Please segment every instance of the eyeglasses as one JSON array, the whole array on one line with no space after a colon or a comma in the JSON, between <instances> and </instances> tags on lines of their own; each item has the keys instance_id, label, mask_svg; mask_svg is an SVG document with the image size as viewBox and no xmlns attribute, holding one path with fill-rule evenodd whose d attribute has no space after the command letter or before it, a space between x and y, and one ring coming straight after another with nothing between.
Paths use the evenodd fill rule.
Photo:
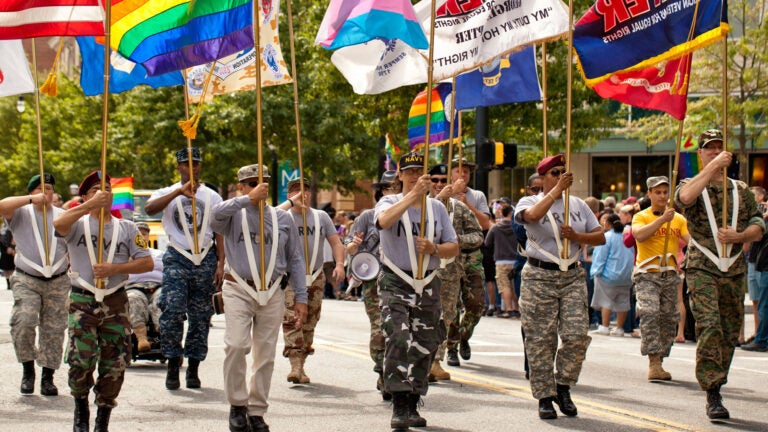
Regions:
<instances>
[{"instance_id":1,"label":"eyeglasses","mask_svg":"<svg viewBox=\"0 0 768 432\"><path fill-rule=\"evenodd\" d=\"M528 189L532 191L532 192L537 194L544 189L542 188L544 187L537 186L529 186Z\"/></svg>"},{"instance_id":2,"label":"eyeglasses","mask_svg":"<svg viewBox=\"0 0 768 432\"><path fill-rule=\"evenodd\" d=\"M257 181L253 181L247 182L241 181L240 183L244 185L246 185L252 188L254 188L258 186L259 182Z\"/></svg>"},{"instance_id":3,"label":"eyeglasses","mask_svg":"<svg viewBox=\"0 0 768 432\"><path fill-rule=\"evenodd\" d=\"M721 151L723 150L723 146L722 143L719 143L719 145L714 143L710 143L706 145L701 149L717 151Z\"/></svg>"},{"instance_id":4,"label":"eyeglasses","mask_svg":"<svg viewBox=\"0 0 768 432\"><path fill-rule=\"evenodd\" d=\"M565 172L564 170L554 169L549 172L549 174L553 177L557 177L561 175L561 174Z\"/></svg>"},{"instance_id":5,"label":"eyeglasses","mask_svg":"<svg viewBox=\"0 0 768 432\"><path fill-rule=\"evenodd\" d=\"M432 183L439 183L446 184L447 182L447 178L436 178L434 177L430 179Z\"/></svg>"}]
</instances>

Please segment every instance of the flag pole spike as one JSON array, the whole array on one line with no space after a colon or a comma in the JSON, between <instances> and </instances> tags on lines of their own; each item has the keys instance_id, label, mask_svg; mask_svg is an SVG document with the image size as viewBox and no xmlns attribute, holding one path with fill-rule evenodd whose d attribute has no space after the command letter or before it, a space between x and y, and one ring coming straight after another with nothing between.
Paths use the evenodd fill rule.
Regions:
<instances>
[{"instance_id":1,"label":"flag pole spike","mask_svg":"<svg viewBox=\"0 0 768 432\"><path fill-rule=\"evenodd\" d=\"M542 81L543 85L542 94L542 134L542 146L543 155L542 159L547 157L548 151L548 139L547 114L548 110L547 89L547 45L545 40L542 43Z\"/></svg>"},{"instance_id":2,"label":"flag pole spike","mask_svg":"<svg viewBox=\"0 0 768 432\"><path fill-rule=\"evenodd\" d=\"M255 76L256 84L255 88L256 102L256 123L257 147L258 179L259 184L263 183L264 179L263 172L263 160L262 145L263 141L262 132L262 98L261 75L261 56L260 35L261 11L260 13L261 2L253 2L253 29L255 61ZM262 200L258 202L259 218L259 263L260 291L266 291L270 288L266 286L266 273L264 235L264 216L265 202Z\"/></svg>"},{"instance_id":3,"label":"flag pole spike","mask_svg":"<svg viewBox=\"0 0 768 432\"><path fill-rule=\"evenodd\" d=\"M189 174L189 179L192 193L191 202L192 222L193 254L200 254L197 226L197 214L196 193L192 152L191 136L185 135L186 139L187 159ZM185 75L183 91L184 95L185 121L189 121L190 117L189 112L189 104L188 83ZM205 95L201 95L201 104ZM211 66L213 69L215 62Z\"/></svg>"},{"instance_id":4,"label":"flag pole spike","mask_svg":"<svg viewBox=\"0 0 768 432\"><path fill-rule=\"evenodd\" d=\"M425 136L423 164L422 171L422 175L426 175L428 171L428 166L430 139L430 132L431 114L433 77L434 69L434 49L436 10L436 1L431 1L431 9L428 64L428 73L427 94ZM421 202L420 223L419 236L425 236L426 226L426 219L427 193L422 198ZM414 278L417 280L422 280L424 254L419 252L417 262L417 273Z\"/></svg>"},{"instance_id":5,"label":"flag pole spike","mask_svg":"<svg viewBox=\"0 0 768 432\"><path fill-rule=\"evenodd\" d=\"M293 88L294 111L297 146L297 157L299 172L299 181L301 198L303 202L305 196L304 185L303 153L302 148L300 121L299 103L298 94L298 84L297 82L298 76L295 57L295 41L292 16L292 4L291 0L287 0L287 12L290 44L291 66L291 72L293 76L292 84ZM310 256L308 240L308 236L304 235L303 240L306 276L310 276L313 269L310 268ZM302 207L302 221L304 233L307 233L307 220L306 209ZM257 66L260 68L260 61Z\"/></svg>"},{"instance_id":6,"label":"flag pole spike","mask_svg":"<svg viewBox=\"0 0 768 432\"><path fill-rule=\"evenodd\" d=\"M38 159L40 180L41 190L45 198L44 164L42 142L41 120L40 107L40 92L38 84L38 76L35 38L31 39L33 69L35 88L34 96L35 98L35 108L38 150ZM44 197L42 208L43 235L44 239L45 267L50 266L49 239L47 216L47 203Z\"/></svg>"},{"instance_id":7,"label":"flag pole spike","mask_svg":"<svg viewBox=\"0 0 768 432\"><path fill-rule=\"evenodd\" d=\"M104 90L102 96L102 131L100 163L100 191L106 191L106 177L107 173L106 169L107 153L108 123L108 102L109 96L111 41L111 2L107 1L105 5L105 21L104 66ZM102 208L99 211L99 225L97 241L96 254L97 263L101 264L103 262L104 226L107 215L106 209ZM101 278L95 280L97 289L105 289L105 279ZM104 296L96 295L97 299Z\"/></svg>"},{"instance_id":8,"label":"flag pole spike","mask_svg":"<svg viewBox=\"0 0 768 432\"><path fill-rule=\"evenodd\" d=\"M728 109L728 101L727 54L727 33L723 39L722 48L722 55L723 59L722 66L722 108L723 128L722 132L723 138L723 151L727 151ZM728 201L727 188L728 179L727 172L728 168L723 166L722 173L723 190L722 207L722 227L727 229L728 225L727 215L728 217L727 205ZM721 250L721 257L727 257L727 246L723 243Z\"/></svg>"},{"instance_id":9,"label":"flag pole spike","mask_svg":"<svg viewBox=\"0 0 768 432\"><path fill-rule=\"evenodd\" d=\"M565 171L570 173L570 168L571 160L570 155L571 151L572 103L573 59L573 0L569 0L569 31L567 57L567 96L566 119L566 162ZM569 206L570 188L565 190L563 224L567 226L569 223ZM563 245L562 258L566 260L569 256L569 243L568 239L563 239Z\"/></svg>"}]
</instances>

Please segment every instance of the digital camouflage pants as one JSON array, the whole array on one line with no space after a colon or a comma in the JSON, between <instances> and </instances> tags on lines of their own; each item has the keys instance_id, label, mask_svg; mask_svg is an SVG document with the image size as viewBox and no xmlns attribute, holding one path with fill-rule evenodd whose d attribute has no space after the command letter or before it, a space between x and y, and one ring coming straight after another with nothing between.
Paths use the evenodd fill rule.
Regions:
<instances>
[{"instance_id":1,"label":"digital camouflage pants","mask_svg":"<svg viewBox=\"0 0 768 432\"><path fill-rule=\"evenodd\" d=\"M534 398L539 399L556 395L556 384L574 385L578 380L591 338L588 334L587 303L587 292L584 271L580 266L564 272L533 267L529 263L523 268L520 304L522 326L525 333L525 348L529 361L531 390ZM562 343L558 348L558 337Z\"/></svg>"},{"instance_id":2,"label":"digital camouflage pants","mask_svg":"<svg viewBox=\"0 0 768 432\"><path fill-rule=\"evenodd\" d=\"M716 388L727 383L728 374L743 319L744 309L744 284L745 274L735 275L716 275L703 270L689 269L686 274L691 310L696 323L697 344L695 374L700 386L704 390Z\"/></svg>"}]
</instances>

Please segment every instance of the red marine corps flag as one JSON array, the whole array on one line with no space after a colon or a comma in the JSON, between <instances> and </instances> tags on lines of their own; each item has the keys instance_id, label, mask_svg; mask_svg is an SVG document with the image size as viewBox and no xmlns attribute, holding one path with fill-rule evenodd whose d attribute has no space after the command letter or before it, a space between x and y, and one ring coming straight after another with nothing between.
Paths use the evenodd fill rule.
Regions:
<instances>
[{"instance_id":1,"label":"red marine corps flag","mask_svg":"<svg viewBox=\"0 0 768 432\"><path fill-rule=\"evenodd\" d=\"M601 97L615 100L630 105L642 108L663 111L681 121L685 118L687 106L688 83L690 72L692 53L676 59L661 62L655 66L636 71L612 74L608 79L597 84L593 88Z\"/></svg>"}]
</instances>

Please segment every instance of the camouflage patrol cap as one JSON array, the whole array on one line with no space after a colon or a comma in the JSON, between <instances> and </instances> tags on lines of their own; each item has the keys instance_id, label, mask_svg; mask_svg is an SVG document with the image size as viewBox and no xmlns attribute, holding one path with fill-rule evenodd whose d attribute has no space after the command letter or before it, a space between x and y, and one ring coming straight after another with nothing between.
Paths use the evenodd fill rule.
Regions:
<instances>
[{"instance_id":1,"label":"camouflage patrol cap","mask_svg":"<svg viewBox=\"0 0 768 432\"><path fill-rule=\"evenodd\" d=\"M703 148L707 146L711 142L718 141L722 143L723 141L723 136L721 131L715 129L711 129L702 133L699 138L698 144L699 148Z\"/></svg>"},{"instance_id":2,"label":"camouflage patrol cap","mask_svg":"<svg viewBox=\"0 0 768 432\"><path fill-rule=\"evenodd\" d=\"M136 222L135 224L137 228L137 229L142 230L151 231L149 225L145 222Z\"/></svg>"},{"instance_id":3,"label":"camouflage patrol cap","mask_svg":"<svg viewBox=\"0 0 768 432\"><path fill-rule=\"evenodd\" d=\"M184 148L177 151L175 155L176 155L177 163L189 162L188 149ZM199 148L193 147L192 150L192 161L201 161L201 153Z\"/></svg>"},{"instance_id":4,"label":"camouflage patrol cap","mask_svg":"<svg viewBox=\"0 0 768 432\"><path fill-rule=\"evenodd\" d=\"M259 164L252 164L240 168L237 173L238 182L241 182L247 179L252 178L258 178L259 174ZM270 178L267 167L263 165L263 178L267 179Z\"/></svg>"}]
</instances>

